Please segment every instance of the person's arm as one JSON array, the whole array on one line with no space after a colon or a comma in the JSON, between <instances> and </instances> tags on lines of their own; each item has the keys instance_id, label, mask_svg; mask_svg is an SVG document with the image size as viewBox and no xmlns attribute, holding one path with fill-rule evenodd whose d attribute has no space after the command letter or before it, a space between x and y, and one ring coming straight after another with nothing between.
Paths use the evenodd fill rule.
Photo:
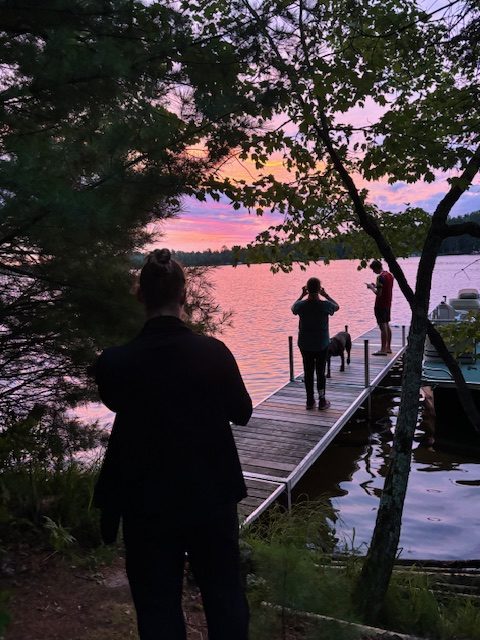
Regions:
<instances>
[{"instance_id":1,"label":"person's arm","mask_svg":"<svg viewBox=\"0 0 480 640\"><path fill-rule=\"evenodd\" d=\"M380 274L377 278L376 284L372 283L366 283L367 288L369 289L378 297L381 293L383 285L383 281L381 276Z\"/></svg>"},{"instance_id":2,"label":"person's arm","mask_svg":"<svg viewBox=\"0 0 480 640\"><path fill-rule=\"evenodd\" d=\"M115 367L108 365L107 361L108 357L104 351L98 358L93 368L95 379L97 385L100 398L107 408L114 412L118 412L123 393L119 386L119 382L116 378L115 373Z\"/></svg>"},{"instance_id":3,"label":"person's arm","mask_svg":"<svg viewBox=\"0 0 480 640\"><path fill-rule=\"evenodd\" d=\"M320 296L321 295L327 300L335 307L335 311L338 311L340 307L339 306L337 302L322 288L321 288L319 292Z\"/></svg>"},{"instance_id":4,"label":"person's arm","mask_svg":"<svg viewBox=\"0 0 480 640\"><path fill-rule=\"evenodd\" d=\"M308 291L306 286L303 286L302 289L301 293L299 297L293 304L291 308L292 312L292 313L296 314L297 312L297 306L296 308L297 303L301 301L307 294L308 296Z\"/></svg>"},{"instance_id":5,"label":"person's arm","mask_svg":"<svg viewBox=\"0 0 480 640\"><path fill-rule=\"evenodd\" d=\"M225 363L223 381L227 406L228 420L234 423L243 426L247 424L251 416L253 408L252 401L244 383L236 361L233 355L228 348L224 345L224 353Z\"/></svg>"},{"instance_id":6,"label":"person's arm","mask_svg":"<svg viewBox=\"0 0 480 640\"><path fill-rule=\"evenodd\" d=\"M120 473L121 432L116 418L113 425L100 471L94 490L93 499L94 506L100 509L100 528L101 538L105 545L116 543L120 524L121 510L119 502ZM108 357L104 350L90 369L90 373L94 375L102 402L113 412L118 412L122 393L114 374L115 368L108 361Z\"/></svg>"}]
</instances>

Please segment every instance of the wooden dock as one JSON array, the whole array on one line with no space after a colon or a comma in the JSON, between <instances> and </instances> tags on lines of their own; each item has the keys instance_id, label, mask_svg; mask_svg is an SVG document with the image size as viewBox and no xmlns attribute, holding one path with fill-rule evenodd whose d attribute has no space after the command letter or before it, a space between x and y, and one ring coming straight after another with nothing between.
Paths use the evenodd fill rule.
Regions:
<instances>
[{"instance_id":1,"label":"wooden dock","mask_svg":"<svg viewBox=\"0 0 480 640\"><path fill-rule=\"evenodd\" d=\"M257 405L247 426L234 425L233 430L249 494L239 505L239 512L246 524L254 520L284 493L288 505L291 499L291 490L332 441L355 412L369 397L405 350L405 327L392 326L392 354L388 356L372 356L379 348L380 333L378 328L372 329L353 340L350 365L345 364L345 372L339 372L341 358L333 357L331 363L331 378L327 380L326 395L331 404L329 409L322 411L305 409L306 398L302 375L289 382Z\"/></svg>"}]
</instances>

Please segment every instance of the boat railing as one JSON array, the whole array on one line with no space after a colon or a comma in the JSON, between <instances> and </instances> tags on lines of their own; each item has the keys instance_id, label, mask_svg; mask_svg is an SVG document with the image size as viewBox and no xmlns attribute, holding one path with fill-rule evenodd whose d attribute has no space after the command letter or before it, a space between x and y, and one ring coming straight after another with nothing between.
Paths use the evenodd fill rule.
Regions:
<instances>
[{"instance_id":1,"label":"boat railing","mask_svg":"<svg viewBox=\"0 0 480 640\"><path fill-rule=\"evenodd\" d=\"M428 374L428 379L432 381L452 380L453 378L449 370L442 368L436 367L432 367L424 364L423 369L424 374ZM445 377L435 377L431 374L441 374Z\"/></svg>"}]
</instances>

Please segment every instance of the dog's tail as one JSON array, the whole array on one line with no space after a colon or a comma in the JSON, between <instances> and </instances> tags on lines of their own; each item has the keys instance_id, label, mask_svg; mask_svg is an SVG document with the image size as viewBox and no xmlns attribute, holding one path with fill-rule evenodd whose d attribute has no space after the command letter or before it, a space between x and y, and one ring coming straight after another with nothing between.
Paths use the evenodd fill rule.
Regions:
<instances>
[{"instance_id":1,"label":"dog's tail","mask_svg":"<svg viewBox=\"0 0 480 640\"><path fill-rule=\"evenodd\" d=\"M345 332L348 333L348 325L345 325Z\"/></svg>"}]
</instances>

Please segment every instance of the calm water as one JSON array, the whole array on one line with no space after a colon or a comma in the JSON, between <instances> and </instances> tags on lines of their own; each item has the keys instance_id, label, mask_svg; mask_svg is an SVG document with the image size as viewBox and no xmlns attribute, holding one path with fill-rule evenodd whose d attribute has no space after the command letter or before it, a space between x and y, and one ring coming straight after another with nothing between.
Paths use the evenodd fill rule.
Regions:
<instances>
[{"instance_id":1,"label":"calm water","mask_svg":"<svg viewBox=\"0 0 480 640\"><path fill-rule=\"evenodd\" d=\"M340 305L340 310L330 320L330 335L348 326L353 337L359 335L375 325L373 311L374 295L366 288L365 283L374 279L370 269L358 271L356 261L342 260L326 265L311 266L303 273L298 267L290 274L272 274L268 265L241 266L236 268L220 267L212 270L212 279L216 285L216 297L222 307L234 311L233 327L226 329L221 337L236 356L254 402L258 402L288 381L288 335L296 336L298 319L291 313L290 308L308 278L313 275L320 278L325 289ZM459 288L474 287L480 288L480 260L464 272L466 266L475 260L477 256L447 256L439 259L435 271L432 288L431 308L441 301L443 295L455 298ZM392 324L408 324L410 315L408 306L395 283L393 295ZM410 284L414 285L418 259L411 258L401 262ZM296 351L296 373L302 373L300 354Z\"/></svg>"},{"instance_id":2,"label":"calm water","mask_svg":"<svg viewBox=\"0 0 480 640\"><path fill-rule=\"evenodd\" d=\"M289 274L272 274L267 265L220 267L213 270L211 277L216 286L216 298L223 308L234 310L233 326L226 328L221 337L235 355L254 403L258 403L288 381L288 335L296 336L297 320L289 309L308 278L313 275L320 278L325 289L340 304L340 311L331 318L330 335L347 326L354 337L374 326L373 308L374 296L364 285L374 276L370 270L357 271L355 261L337 261L327 265L310 266L305 273L298 268ZM427 447L418 442L415 449L404 516L401 543L403 557L457 559L480 558L480 456L468 458L463 451L447 446ZM370 540L397 413L399 396L388 392L375 399L371 421L360 414L322 457L299 487L310 496L325 494L338 512L335 528L340 545L359 547ZM438 259L433 281L431 307L435 306L444 296L455 297L459 288L480 286L480 261L466 268L477 256L449 256ZM391 324L409 324L409 308L395 284ZM401 261L407 277L414 284L418 258ZM295 356L295 373L301 373L301 361L297 350ZM88 413L106 417L103 409L91 409ZM392 384L400 384L394 377Z\"/></svg>"}]
</instances>

